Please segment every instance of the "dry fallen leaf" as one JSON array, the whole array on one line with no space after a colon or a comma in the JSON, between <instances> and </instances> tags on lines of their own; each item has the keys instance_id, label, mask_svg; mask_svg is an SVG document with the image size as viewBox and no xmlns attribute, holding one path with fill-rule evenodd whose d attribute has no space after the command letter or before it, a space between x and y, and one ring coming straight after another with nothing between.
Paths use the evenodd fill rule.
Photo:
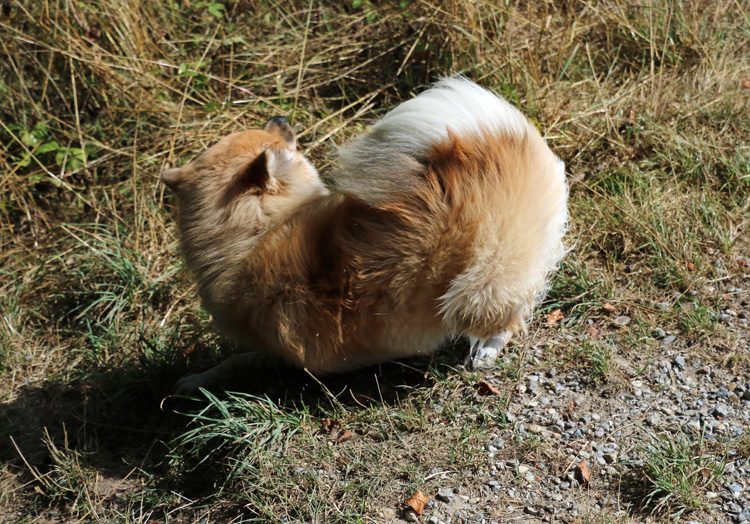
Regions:
<instances>
[{"instance_id":1,"label":"dry fallen leaf","mask_svg":"<svg viewBox=\"0 0 750 524\"><path fill-rule=\"evenodd\" d=\"M552 326L556 324L556 323L564 318L563 312L559 309L552 312L547 315L547 319L546 326Z\"/></svg>"},{"instance_id":2,"label":"dry fallen leaf","mask_svg":"<svg viewBox=\"0 0 750 524\"><path fill-rule=\"evenodd\" d=\"M689 271L694 271L695 269L694 263L690 262L687 265L688 272Z\"/></svg>"},{"instance_id":3,"label":"dry fallen leaf","mask_svg":"<svg viewBox=\"0 0 750 524\"><path fill-rule=\"evenodd\" d=\"M341 443L345 441L350 440L353 436L353 434L350 430L346 429L348 430L344 430L342 434L337 438L337 443Z\"/></svg>"},{"instance_id":4,"label":"dry fallen leaf","mask_svg":"<svg viewBox=\"0 0 750 524\"><path fill-rule=\"evenodd\" d=\"M591 473L585 459L576 466L576 470L580 477L581 482L588 486L590 482Z\"/></svg>"},{"instance_id":5,"label":"dry fallen leaf","mask_svg":"<svg viewBox=\"0 0 750 524\"><path fill-rule=\"evenodd\" d=\"M615 313L615 308L611 303L607 302L602 307L603 312L609 315L611 315Z\"/></svg>"},{"instance_id":6,"label":"dry fallen leaf","mask_svg":"<svg viewBox=\"0 0 750 524\"><path fill-rule=\"evenodd\" d=\"M325 433L331 433L332 431L340 426L340 422L338 419L324 418L321 424L321 431Z\"/></svg>"},{"instance_id":7,"label":"dry fallen leaf","mask_svg":"<svg viewBox=\"0 0 750 524\"><path fill-rule=\"evenodd\" d=\"M474 384L474 387L477 391L479 395L486 396L491 395L495 395L502 398L502 393L497 388L486 382L478 382Z\"/></svg>"},{"instance_id":8,"label":"dry fallen leaf","mask_svg":"<svg viewBox=\"0 0 750 524\"><path fill-rule=\"evenodd\" d=\"M599 327L595 324L589 324L586 328L586 332L590 337L594 339L598 339L600 334L600 332Z\"/></svg>"},{"instance_id":9,"label":"dry fallen leaf","mask_svg":"<svg viewBox=\"0 0 750 524\"><path fill-rule=\"evenodd\" d=\"M742 82L742 87L746 89L750 89L750 79L744 79Z\"/></svg>"},{"instance_id":10,"label":"dry fallen leaf","mask_svg":"<svg viewBox=\"0 0 750 524\"><path fill-rule=\"evenodd\" d=\"M425 506L428 501L431 498L425 495L420 491L417 491L407 500L405 504L412 508L415 513L419 516L421 516L423 512Z\"/></svg>"}]
</instances>

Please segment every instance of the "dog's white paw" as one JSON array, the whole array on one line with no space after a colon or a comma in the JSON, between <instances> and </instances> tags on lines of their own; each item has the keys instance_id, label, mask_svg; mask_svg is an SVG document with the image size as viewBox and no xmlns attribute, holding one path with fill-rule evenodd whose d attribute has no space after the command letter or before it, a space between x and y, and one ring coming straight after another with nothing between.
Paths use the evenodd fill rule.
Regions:
<instances>
[{"instance_id":1,"label":"dog's white paw","mask_svg":"<svg viewBox=\"0 0 750 524\"><path fill-rule=\"evenodd\" d=\"M485 340L469 336L470 348L469 353L465 359L464 363L467 368L472 370L489 368L493 366L501 351L509 341L512 335L510 332L506 331L500 334Z\"/></svg>"}]
</instances>

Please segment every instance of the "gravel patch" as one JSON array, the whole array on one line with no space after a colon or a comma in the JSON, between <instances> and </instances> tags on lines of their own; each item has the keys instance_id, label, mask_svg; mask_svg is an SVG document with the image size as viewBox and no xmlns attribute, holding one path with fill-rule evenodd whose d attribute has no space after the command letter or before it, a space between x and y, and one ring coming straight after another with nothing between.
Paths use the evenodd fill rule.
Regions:
<instances>
[{"instance_id":1,"label":"gravel patch","mask_svg":"<svg viewBox=\"0 0 750 524\"><path fill-rule=\"evenodd\" d=\"M518 382L502 415L503 423L486 436L481 464L470 486L464 485L459 494L451 484L438 490L422 521L434 524L523 522L574 523L592 515L605 515L613 522L639 522L648 520L649 510L639 513L636 508L638 500L623 487L626 479L643 461L639 447L645 434L682 435L711 454L725 467L722 475L702 497L711 504L692 513L687 512L677 520L688 524L750 523L750 450L738 448L750 426L750 374L708 360L698 343L685 333L670 334L665 328L657 327L647 331L651 356L614 357L614 368L606 381L594 382L585 370L569 372L563 366L535 367L545 356L533 347L526 366L529 370ZM726 289L726 307L716 316L720 322L737 323L750 313L749 294L736 286ZM614 333L622 333L636 323L631 316L620 315L611 320ZM482 380L499 388L508 387L508 377L500 371L483 375ZM737 337L736 354L750 356L750 344L746 333ZM654 303L655 310L665 311L674 307L672 303ZM591 478L583 477L579 463L584 462ZM515 364L509 359L500 366L501 370ZM519 456L519 442L524 454Z\"/></svg>"}]
</instances>

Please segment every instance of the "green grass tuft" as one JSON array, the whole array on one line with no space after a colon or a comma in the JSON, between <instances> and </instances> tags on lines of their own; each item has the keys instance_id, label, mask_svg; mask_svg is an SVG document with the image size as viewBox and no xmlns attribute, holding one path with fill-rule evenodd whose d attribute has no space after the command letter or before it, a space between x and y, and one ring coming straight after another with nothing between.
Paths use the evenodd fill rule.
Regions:
<instances>
[{"instance_id":1,"label":"green grass tuft","mask_svg":"<svg viewBox=\"0 0 750 524\"><path fill-rule=\"evenodd\" d=\"M724 471L724 464L721 459L709 453L702 437L695 442L683 433L666 433L660 434L644 431L638 449L643 461L637 466L642 476L645 495L642 503L656 514L668 515L675 520L682 515L703 507L708 504L705 496L707 491L718 486Z\"/></svg>"}]
</instances>

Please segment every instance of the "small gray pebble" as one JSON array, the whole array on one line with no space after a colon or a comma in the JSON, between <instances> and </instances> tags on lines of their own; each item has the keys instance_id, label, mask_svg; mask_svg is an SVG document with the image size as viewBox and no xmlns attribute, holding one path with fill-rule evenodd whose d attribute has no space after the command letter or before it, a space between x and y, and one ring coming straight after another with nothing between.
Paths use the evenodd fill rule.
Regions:
<instances>
[{"instance_id":1,"label":"small gray pebble","mask_svg":"<svg viewBox=\"0 0 750 524\"><path fill-rule=\"evenodd\" d=\"M492 440L488 443L488 448L493 447L495 448L495 451L499 449L501 449L505 447L505 442L501 437L500 439L499 437Z\"/></svg>"},{"instance_id":2,"label":"small gray pebble","mask_svg":"<svg viewBox=\"0 0 750 524\"><path fill-rule=\"evenodd\" d=\"M686 365L686 361L684 357L680 355L675 355L674 360L673 358L674 365L681 369L685 369Z\"/></svg>"},{"instance_id":3,"label":"small gray pebble","mask_svg":"<svg viewBox=\"0 0 750 524\"><path fill-rule=\"evenodd\" d=\"M437 499L443 502L450 503L454 497L454 493L452 488L444 488L439 490L436 496Z\"/></svg>"},{"instance_id":4,"label":"small gray pebble","mask_svg":"<svg viewBox=\"0 0 750 524\"><path fill-rule=\"evenodd\" d=\"M666 337L661 341L662 346L663 345L667 345L671 344L676 341L676 336L672 335L670 335Z\"/></svg>"},{"instance_id":5,"label":"small gray pebble","mask_svg":"<svg viewBox=\"0 0 750 524\"><path fill-rule=\"evenodd\" d=\"M726 418L728 416L729 412L729 407L722 405L718 405L712 410L712 414L716 417Z\"/></svg>"},{"instance_id":6,"label":"small gray pebble","mask_svg":"<svg viewBox=\"0 0 750 524\"><path fill-rule=\"evenodd\" d=\"M660 328L655 328L651 333L652 337L659 339L663 339L666 335L666 331Z\"/></svg>"}]
</instances>

